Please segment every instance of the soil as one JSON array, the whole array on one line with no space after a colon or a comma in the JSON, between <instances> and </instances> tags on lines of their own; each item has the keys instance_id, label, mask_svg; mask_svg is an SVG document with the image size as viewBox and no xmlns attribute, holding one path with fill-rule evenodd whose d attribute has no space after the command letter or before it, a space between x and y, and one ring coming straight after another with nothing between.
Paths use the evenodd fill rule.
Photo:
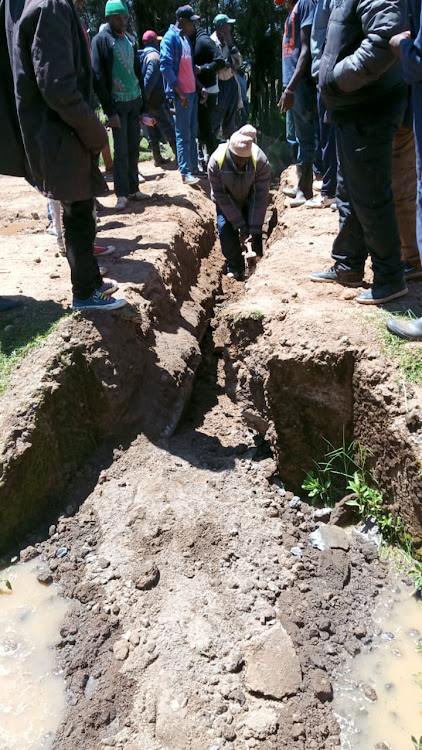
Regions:
<instances>
[{"instance_id":1,"label":"soil","mask_svg":"<svg viewBox=\"0 0 422 750\"><path fill-rule=\"evenodd\" d=\"M40 554L73 604L61 630L58 656L68 691L68 710L53 745L61 750L114 747L124 750L209 750L226 747L271 750L334 750L340 748L339 728L331 708L333 675L347 656L370 649L374 630L371 616L378 593L390 584L388 567L366 535L330 524L330 511L319 513L297 496L306 463L320 454L324 436L335 441L343 427L358 438L369 430L377 449L375 472L383 461L393 501L417 528L422 494L414 463L422 442L421 429L408 430L405 409L420 410L420 390L408 387L405 406L394 366L386 363L375 325L346 290L308 281L309 271L326 267L337 218L327 211L285 210L280 193L275 200L280 222L271 235L268 251L246 286L225 279L219 290L220 256L206 253L185 272L182 245L191 260L193 244L213 246L212 207L206 195L182 188L177 174L171 171L153 185L166 197L130 216L119 216L108 239L119 248L109 274L121 280L125 296L149 308L141 321L155 367L132 360L132 372L113 357L129 357L142 326L123 324L116 315L100 326L88 316L63 322L38 360L39 370L31 359L15 373L7 395L7 425L13 425L15 411L28 430L7 442L10 457L20 440L23 454L36 431L33 389L59 346L73 342L71 360L85 388L86 405L94 392L100 407L84 428L95 426L99 448L80 451L66 477L72 477L60 491L48 461L44 468L60 511L48 506L55 521L32 536L20 559ZM40 266L52 264L54 237L34 235L48 250L40 264L28 259L28 236L7 234L23 294L69 302L67 278L52 279ZM32 211L42 211L39 197L8 179L9 196L17 189L28 222ZM77 386L68 387L68 374L56 363L49 381L73 406ZM140 259L161 289L151 314L154 283L144 288L136 267ZM183 238L168 284L160 284L177 235ZM147 243L164 241L172 221L176 223L162 255ZM215 302L215 318L202 343L202 359L198 347ZM177 383L163 392L163 368ZM53 424L57 405L49 403L47 425ZM188 342L180 319L193 321ZM413 285L410 302L417 302L418 284ZM144 171L153 176L158 171L148 164ZM30 404L22 407L22 388ZM137 395L136 381L148 398ZM189 279L176 292L178 279ZM191 317L183 316L188 300ZM20 485L10 471L11 484ZM174 432L184 405L184 416Z\"/></svg>"}]
</instances>

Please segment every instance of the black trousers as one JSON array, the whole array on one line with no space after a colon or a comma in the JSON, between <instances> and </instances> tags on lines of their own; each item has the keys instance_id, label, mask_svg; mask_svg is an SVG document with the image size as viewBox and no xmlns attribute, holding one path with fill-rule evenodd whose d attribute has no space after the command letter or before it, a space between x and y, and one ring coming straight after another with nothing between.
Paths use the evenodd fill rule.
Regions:
<instances>
[{"instance_id":1,"label":"black trousers","mask_svg":"<svg viewBox=\"0 0 422 750\"><path fill-rule=\"evenodd\" d=\"M112 128L114 145L114 159L113 168L114 190L117 197L124 197L137 192L139 188L138 171L140 136L140 114L141 100L138 98L132 101L126 102L120 101L116 103L116 111L120 118L121 128Z\"/></svg>"},{"instance_id":2,"label":"black trousers","mask_svg":"<svg viewBox=\"0 0 422 750\"><path fill-rule=\"evenodd\" d=\"M198 125L199 139L200 143L206 147L208 158L216 150L218 143L217 133L219 128L219 113L217 108L218 102L218 94L209 94L206 103L198 105Z\"/></svg>"},{"instance_id":3,"label":"black trousers","mask_svg":"<svg viewBox=\"0 0 422 750\"><path fill-rule=\"evenodd\" d=\"M96 229L94 215L94 198L86 200L73 202L62 202L64 235L67 257L71 270L72 289L74 297L82 300L86 299L98 288L102 285L102 278L93 251Z\"/></svg>"}]
</instances>

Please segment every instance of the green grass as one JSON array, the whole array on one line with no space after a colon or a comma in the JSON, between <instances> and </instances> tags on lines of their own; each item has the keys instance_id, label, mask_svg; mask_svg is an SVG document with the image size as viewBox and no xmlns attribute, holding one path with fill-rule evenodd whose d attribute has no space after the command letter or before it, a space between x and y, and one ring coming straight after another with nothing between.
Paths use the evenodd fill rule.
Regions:
<instances>
[{"instance_id":1,"label":"green grass","mask_svg":"<svg viewBox=\"0 0 422 750\"><path fill-rule=\"evenodd\" d=\"M404 380L409 383L418 384L422 384L422 346L419 344L413 345L409 342L396 336L388 331L385 324L387 319L393 317L402 320L408 320L419 316L422 312L418 310L416 315L410 310L406 313L391 313L383 310L379 310L369 315L371 322L375 324L381 336L383 345L383 353L397 364L402 372Z\"/></svg>"},{"instance_id":2,"label":"green grass","mask_svg":"<svg viewBox=\"0 0 422 750\"><path fill-rule=\"evenodd\" d=\"M0 396L5 391L12 371L29 351L44 344L47 338L57 326L59 321L68 314L61 305L51 301L40 302L32 301L23 307L0 314ZM13 327L9 330L4 330L9 326Z\"/></svg>"}]
</instances>

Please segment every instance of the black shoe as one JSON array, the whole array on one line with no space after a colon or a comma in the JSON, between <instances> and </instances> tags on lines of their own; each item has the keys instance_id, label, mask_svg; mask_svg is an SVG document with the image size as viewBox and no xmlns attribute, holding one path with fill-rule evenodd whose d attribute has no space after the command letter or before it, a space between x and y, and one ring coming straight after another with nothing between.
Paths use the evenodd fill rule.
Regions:
<instances>
[{"instance_id":1,"label":"black shoe","mask_svg":"<svg viewBox=\"0 0 422 750\"><path fill-rule=\"evenodd\" d=\"M368 289L362 292L356 299L357 302L361 304L374 305L386 303L406 295L409 292L405 282L401 282L398 284L390 284L378 285L374 284Z\"/></svg>"},{"instance_id":2,"label":"black shoe","mask_svg":"<svg viewBox=\"0 0 422 750\"><path fill-rule=\"evenodd\" d=\"M315 282L336 283L351 287L357 287L361 286L363 277L363 272L359 271L342 269L336 264L326 271L316 272L312 272L310 275L310 279Z\"/></svg>"},{"instance_id":3,"label":"black shoe","mask_svg":"<svg viewBox=\"0 0 422 750\"><path fill-rule=\"evenodd\" d=\"M422 341L422 318L406 321L395 319L388 319L386 323L388 331L406 340Z\"/></svg>"},{"instance_id":4,"label":"black shoe","mask_svg":"<svg viewBox=\"0 0 422 750\"><path fill-rule=\"evenodd\" d=\"M422 278L422 268L419 267L419 268L409 264L405 264L404 271L406 281Z\"/></svg>"}]
</instances>

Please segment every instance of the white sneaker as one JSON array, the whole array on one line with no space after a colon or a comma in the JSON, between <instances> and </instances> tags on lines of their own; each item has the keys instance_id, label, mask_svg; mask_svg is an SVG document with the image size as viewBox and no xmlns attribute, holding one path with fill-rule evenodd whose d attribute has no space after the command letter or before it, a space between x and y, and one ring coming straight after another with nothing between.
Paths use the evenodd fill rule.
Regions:
<instances>
[{"instance_id":1,"label":"white sneaker","mask_svg":"<svg viewBox=\"0 0 422 750\"><path fill-rule=\"evenodd\" d=\"M183 175L182 178L183 183L186 184L193 186L199 183L199 178L198 178L191 174L187 174L189 175Z\"/></svg>"},{"instance_id":2,"label":"white sneaker","mask_svg":"<svg viewBox=\"0 0 422 750\"><path fill-rule=\"evenodd\" d=\"M323 180L320 180L314 179L313 184L313 189L317 191L321 191L323 183Z\"/></svg>"},{"instance_id":3,"label":"white sneaker","mask_svg":"<svg viewBox=\"0 0 422 750\"><path fill-rule=\"evenodd\" d=\"M311 199L310 199L304 204L305 208L327 208L335 204L336 200L335 198L330 198L327 196L321 194Z\"/></svg>"},{"instance_id":4,"label":"white sneaker","mask_svg":"<svg viewBox=\"0 0 422 750\"><path fill-rule=\"evenodd\" d=\"M138 190L137 192L129 195L129 200L132 201L141 201L149 199L150 197L149 195Z\"/></svg>"},{"instance_id":5,"label":"white sneaker","mask_svg":"<svg viewBox=\"0 0 422 750\"><path fill-rule=\"evenodd\" d=\"M142 184L146 182L146 180L144 176L139 172L138 173L138 180L139 184Z\"/></svg>"},{"instance_id":6,"label":"white sneaker","mask_svg":"<svg viewBox=\"0 0 422 750\"><path fill-rule=\"evenodd\" d=\"M119 211L123 211L124 210L128 207L129 201L127 197L123 196L119 196L115 205L115 210Z\"/></svg>"},{"instance_id":7,"label":"white sneaker","mask_svg":"<svg viewBox=\"0 0 422 750\"><path fill-rule=\"evenodd\" d=\"M338 208L335 199L331 206L331 211L335 212L336 210L337 212Z\"/></svg>"}]
</instances>

